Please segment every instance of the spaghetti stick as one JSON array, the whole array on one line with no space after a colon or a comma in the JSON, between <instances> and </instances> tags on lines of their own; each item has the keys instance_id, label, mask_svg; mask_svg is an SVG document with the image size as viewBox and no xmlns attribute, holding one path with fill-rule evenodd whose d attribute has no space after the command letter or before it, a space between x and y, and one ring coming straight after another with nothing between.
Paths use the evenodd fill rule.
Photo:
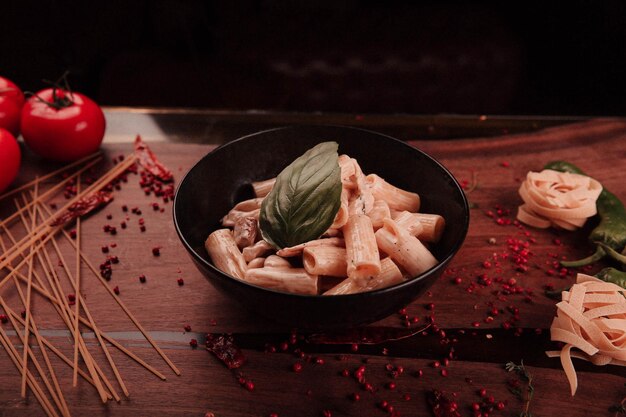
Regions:
<instances>
[{"instance_id":1,"label":"spaghetti stick","mask_svg":"<svg viewBox=\"0 0 626 417\"><path fill-rule=\"evenodd\" d=\"M79 325L80 305L80 297L77 295L80 294L80 258L81 236L81 220L79 215L76 219L76 256L75 260L76 264L75 281L75 310L74 333L74 360L73 387L77 386L78 375L77 371L78 367L78 358L79 354L78 349ZM77 178L77 193L80 193L80 187L81 175L79 174ZM63 262L64 266L65 262Z\"/></svg>"},{"instance_id":2,"label":"spaghetti stick","mask_svg":"<svg viewBox=\"0 0 626 417\"><path fill-rule=\"evenodd\" d=\"M23 365L21 389L21 394L22 398L26 398L27 372L28 360L29 330L29 323L31 314L30 310L32 282L33 264L34 258L30 257L28 264L28 277L25 308L26 315L25 318L24 334L23 338L24 344L22 361ZM31 221L31 231L35 226L35 220L36 218L34 214L36 206L33 205L33 213ZM35 189L33 199L36 200L38 193L38 181L35 184Z\"/></svg>"},{"instance_id":3,"label":"spaghetti stick","mask_svg":"<svg viewBox=\"0 0 626 417\"><path fill-rule=\"evenodd\" d=\"M69 415L69 410L68 410L64 400L61 400L62 396L61 392L55 377L53 380L55 384L55 387L52 386L33 351L29 345L25 343L25 339L20 334L19 328L13 318L10 315L8 316L15 331L19 338L20 342L27 346L28 354L31 360L39 374L52 399L61 412L64 417ZM0 296L0 304L4 310L8 315L8 307L2 298ZM51 370L51 366L46 356L45 355L47 368ZM35 324L31 319L31 325ZM42 347L42 353L45 351Z\"/></svg>"},{"instance_id":4,"label":"spaghetti stick","mask_svg":"<svg viewBox=\"0 0 626 417\"><path fill-rule=\"evenodd\" d=\"M102 332L101 333L102 337L104 338L132 359L141 365L156 376L165 381L166 377L154 368L132 352L125 348L114 339ZM95 324L91 324L84 318L80 317L81 322L92 330L95 328ZM54 301L44 288L36 288L40 293L54 302ZM68 242L72 245L73 240L64 229L62 233ZM50 209L44 205L40 205L39 208L51 213ZM81 253L81 258L86 264L86 257ZM86 305L83 300L83 309L86 309ZM92 273L94 271L93 266L91 266ZM80 297L80 293L76 296Z\"/></svg>"},{"instance_id":5,"label":"spaghetti stick","mask_svg":"<svg viewBox=\"0 0 626 417\"><path fill-rule=\"evenodd\" d=\"M100 275L88 258L87 259L81 251L81 257L84 262L113 298L122 309L137 328L151 345L174 372L176 375L180 376L180 372L176 366L171 361L167 355L162 351L143 327L120 299L107 284L105 280ZM68 235L67 237L70 244L75 247L75 243ZM0 282L1 287L2 282Z\"/></svg>"},{"instance_id":6,"label":"spaghetti stick","mask_svg":"<svg viewBox=\"0 0 626 417\"><path fill-rule=\"evenodd\" d=\"M66 325L69 329L72 329L71 310L67 304L67 301L62 292L57 274L53 267L49 256L47 250L42 250L43 254L47 264L48 268L44 265L42 266L46 272L46 277L48 278L49 284L56 297L60 302L60 309ZM93 379L102 402L104 403L108 400L106 393L98 375L96 372L95 367L90 354L86 346L82 337L80 337L79 340L82 356L89 372ZM110 392L116 397L115 391Z\"/></svg>"},{"instance_id":7,"label":"spaghetti stick","mask_svg":"<svg viewBox=\"0 0 626 417\"><path fill-rule=\"evenodd\" d=\"M38 178L12 190L7 192L0 196L0 201L14 194L33 186L37 183L45 181L70 169L80 165L96 157L99 157L98 160L101 160L101 151L96 152L78 160L70 164L64 166L43 176Z\"/></svg>"},{"instance_id":8,"label":"spaghetti stick","mask_svg":"<svg viewBox=\"0 0 626 417\"><path fill-rule=\"evenodd\" d=\"M61 189L71 180L75 178L78 174L83 172L90 168L100 161L101 158L97 158L96 160L92 161L80 169L75 173L69 176L65 179L59 183L53 186L45 192L40 195L40 199L44 200L51 196L55 194ZM15 212L0 222L0 225L3 226L8 224L19 215L22 211L29 209L33 202L30 202L27 206Z\"/></svg>"},{"instance_id":9,"label":"spaghetti stick","mask_svg":"<svg viewBox=\"0 0 626 417\"><path fill-rule=\"evenodd\" d=\"M180 372L177 367L173 364L169 358L154 341L148 333L129 310L126 306L107 284L105 280L100 275L91 262L82 254L81 255L82 259L88 267L99 280L104 287L114 299L141 333L173 371L176 375L180 376Z\"/></svg>"},{"instance_id":10,"label":"spaghetti stick","mask_svg":"<svg viewBox=\"0 0 626 417\"><path fill-rule=\"evenodd\" d=\"M59 397L55 398L54 392L50 391L57 405L64 415L69 416L69 410L56 376L54 369L50 362L48 354L43 344L42 338L32 317L30 324L33 330L32 331L36 338L37 342L40 347L42 354L57 393ZM26 305L26 300L18 280L16 276L14 276L14 282L19 296L23 304ZM8 306L3 301L1 296L0 301L4 310L8 314L12 324L18 334L19 334L18 329L14 321L11 317ZM5 247L3 239L0 236L0 246L4 249ZM20 320L21 323L28 332L25 321ZM37 360L33 357L35 364ZM23 345L27 346L27 342ZM29 351L31 350L29 346ZM42 375L44 374L40 371Z\"/></svg>"},{"instance_id":11,"label":"spaghetti stick","mask_svg":"<svg viewBox=\"0 0 626 417\"><path fill-rule=\"evenodd\" d=\"M30 372L28 372L28 384L48 417L59 417L47 398L43 393L39 385ZM22 369L22 367L18 353L15 349L3 328L0 325L0 342L18 370Z\"/></svg>"},{"instance_id":12,"label":"spaghetti stick","mask_svg":"<svg viewBox=\"0 0 626 417\"><path fill-rule=\"evenodd\" d=\"M38 331L34 321L31 317L31 322L30 324L36 337L37 342L40 346L43 357L53 382L55 388L58 394L57 400L53 391L50 391L57 405L64 415L69 416L69 410L53 368L50 362L48 354L43 345L42 338ZM26 301L17 277L14 275L13 279L19 296L23 305L26 305ZM19 334L16 324L11 317L11 313L9 308L3 301L0 295L0 301L5 312L8 314L13 326L16 330L16 333ZM7 249L0 234L0 246L3 250ZM20 322L26 329L25 322L20 317ZM36 361L32 353L32 351L29 346L29 351L34 360ZM7 234L13 240L12 234L8 233ZM23 278L28 281L27 277ZM42 375L44 374L40 371Z\"/></svg>"},{"instance_id":13,"label":"spaghetti stick","mask_svg":"<svg viewBox=\"0 0 626 417\"><path fill-rule=\"evenodd\" d=\"M61 352L50 342L42 336L40 336L42 341L47 348L51 351L60 359L69 366L73 368L73 362L68 358ZM20 315L13 310L7 306L7 314L18 322L22 325L24 325L24 322ZM81 369L79 368L78 372L80 376L84 378L88 383L95 387L93 379ZM34 329L33 322L31 322L31 328Z\"/></svg>"},{"instance_id":14,"label":"spaghetti stick","mask_svg":"<svg viewBox=\"0 0 626 417\"><path fill-rule=\"evenodd\" d=\"M48 267L42 260L39 252L37 251L38 258L46 277L60 308L57 311L59 315L64 321L68 328L72 330L71 323L69 314L70 310L60 288L58 292L54 283L56 279L58 283L58 278L50 260L48 253L43 245L44 250L42 251ZM119 402L120 400L105 376L97 366L90 359L90 355L82 338L80 338L81 348L81 353L89 371L94 381L97 390L103 403L109 398L108 392L102 387L99 377L100 376L115 399ZM24 227L28 229L27 221L21 216Z\"/></svg>"},{"instance_id":15,"label":"spaghetti stick","mask_svg":"<svg viewBox=\"0 0 626 417\"><path fill-rule=\"evenodd\" d=\"M36 227L31 233L22 239L5 253L0 256L0 270L4 267L17 256L17 250L32 246L34 242L47 236L53 231L58 231L60 227L51 225L59 216L56 214L47 219ZM64 205L57 213L63 213L68 208L85 197L95 192L99 191L112 181L112 180L123 172L135 162L135 156L133 155L109 171L86 189L82 193L78 194Z\"/></svg>"}]
</instances>

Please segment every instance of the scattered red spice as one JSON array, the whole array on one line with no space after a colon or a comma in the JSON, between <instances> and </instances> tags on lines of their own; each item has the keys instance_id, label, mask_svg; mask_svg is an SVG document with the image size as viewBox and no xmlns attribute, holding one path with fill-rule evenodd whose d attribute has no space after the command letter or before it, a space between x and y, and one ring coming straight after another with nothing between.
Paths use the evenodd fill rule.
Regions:
<instances>
[{"instance_id":1,"label":"scattered red spice","mask_svg":"<svg viewBox=\"0 0 626 417\"><path fill-rule=\"evenodd\" d=\"M6 315L2 314L1 316L0 314L0 323L5 324L8 322L8 317Z\"/></svg>"},{"instance_id":2,"label":"scattered red spice","mask_svg":"<svg viewBox=\"0 0 626 417\"><path fill-rule=\"evenodd\" d=\"M431 408L432 413L437 417L460 417L461 415L458 411L458 405L454 400L450 399L448 395L443 391L434 389L426 393L427 400Z\"/></svg>"},{"instance_id":3,"label":"scattered red spice","mask_svg":"<svg viewBox=\"0 0 626 417\"><path fill-rule=\"evenodd\" d=\"M120 293L119 287L117 286L113 288L114 293L117 295L121 294Z\"/></svg>"},{"instance_id":4,"label":"scattered red spice","mask_svg":"<svg viewBox=\"0 0 626 417\"><path fill-rule=\"evenodd\" d=\"M145 283L146 281L147 280L145 275L143 274L141 274L138 278L141 283Z\"/></svg>"},{"instance_id":5,"label":"scattered red spice","mask_svg":"<svg viewBox=\"0 0 626 417\"><path fill-rule=\"evenodd\" d=\"M195 339L191 339L189 343L190 346L195 349L198 345L198 341Z\"/></svg>"},{"instance_id":6,"label":"scattered red spice","mask_svg":"<svg viewBox=\"0 0 626 417\"><path fill-rule=\"evenodd\" d=\"M185 333L186 332L190 332L192 329L190 325L188 324L184 326Z\"/></svg>"},{"instance_id":7,"label":"scattered red spice","mask_svg":"<svg viewBox=\"0 0 626 417\"><path fill-rule=\"evenodd\" d=\"M178 277L177 282L179 286L183 286L184 284L184 280L183 278L179 278Z\"/></svg>"},{"instance_id":8,"label":"scattered red spice","mask_svg":"<svg viewBox=\"0 0 626 417\"><path fill-rule=\"evenodd\" d=\"M298 373L300 373L301 372L303 368L302 363L298 362L297 362L293 364L292 367L293 372Z\"/></svg>"},{"instance_id":9,"label":"scattered red spice","mask_svg":"<svg viewBox=\"0 0 626 417\"><path fill-rule=\"evenodd\" d=\"M153 256L157 257L160 256L160 247L157 246L152 248L152 252Z\"/></svg>"}]
</instances>

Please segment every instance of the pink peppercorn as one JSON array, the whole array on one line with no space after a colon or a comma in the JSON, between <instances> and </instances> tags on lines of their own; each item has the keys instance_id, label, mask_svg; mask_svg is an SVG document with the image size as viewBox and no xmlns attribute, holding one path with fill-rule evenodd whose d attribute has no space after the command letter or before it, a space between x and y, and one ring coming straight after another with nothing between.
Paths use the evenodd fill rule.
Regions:
<instances>
[{"instance_id":1,"label":"pink peppercorn","mask_svg":"<svg viewBox=\"0 0 626 417\"><path fill-rule=\"evenodd\" d=\"M195 339L191 339L189 343L189 344L192 348L196 348L198 345L198 341Z\"/></svg>"},{"instance_id":2,"label":"pink peppercorn","mask_svg":"<svg viewBox=\"0 0 626 417\"><path fill-rule=\"evenodd\" d=\"M184 330L187 332L190 332L191 330L191 326L188 324L184 326Z\"/></svg>"},{"instance_id":3,"label":"pink peppercorn","mask_svg":"<svg viewBox=\"0 0 626 417\"><path fill-rule=\"evenodd\" d=\"M177 281L177 282L179 286L183 286L184 285L184 281L183 278L179 278Z\"/></svg>"}]
</instances>

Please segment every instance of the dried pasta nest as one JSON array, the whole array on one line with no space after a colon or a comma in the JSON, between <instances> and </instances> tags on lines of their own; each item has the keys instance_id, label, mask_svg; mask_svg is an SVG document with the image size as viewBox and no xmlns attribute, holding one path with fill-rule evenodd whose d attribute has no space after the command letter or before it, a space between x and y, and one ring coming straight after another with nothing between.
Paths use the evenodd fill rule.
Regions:
<instances>
[{"instance_id":1,"label":"dried pasta nest","mask_svg":"<svg viewBox=\"0 0 626 417\"><path fill-rule=\"evenodd\" d=\"M520 187L519 193L524 202L518 209L517 219L528 225L539 228L557 227L567 230L574 230L583 226L587 219L597 213L596 201L602 190L602 185L595 179L582 175L551 170L544 170L540 172L529 172L525 180Z\"/></svg>"}]
</instances>

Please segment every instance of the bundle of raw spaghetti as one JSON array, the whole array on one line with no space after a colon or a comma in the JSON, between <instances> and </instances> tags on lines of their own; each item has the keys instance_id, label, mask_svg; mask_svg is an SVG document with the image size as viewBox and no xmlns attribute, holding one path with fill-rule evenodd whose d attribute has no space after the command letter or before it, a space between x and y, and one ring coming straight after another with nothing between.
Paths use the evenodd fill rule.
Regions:
<instances>
[{"instance_id":1,"label":"bundle of raw spaghetti","mask_svg":"<svg viewBox=\"0 0 626 417\"><path fill-rule=\"evenodd\" d=\"M582 226L588 218L596 214L596 201L602 190L601 184L593 178L576 174L551 170L544 170L540 172L529 172L526 179L520 187L519 192L525 204L519 206L517 217L519 221L538 228L546 228L553 226L568 230L574 230Z\"/></svg>"},{"instance_id":2,"label":"bundle of raw spaghetti","mask_svg":"<svg viewBox=\"0 0 626 417\"><path fill-rule=\"evenodd\" d=\"M571 358L574 357L590 361L596 365L602 365L613 364L622 366L626 365L626 299L624 295L626 289L612 283L603 281L594 277L578 273L577 283L572 286L570 290L562 292L562 301L557 304L557 314L551 326L551 340L566 343L560 351L550 351L546 352L549 357L559 356L571 388L571 395L575 394L578 384L577 378ZM580 351L572 351L573 347Z\"/></svg>"}]
</instances>

